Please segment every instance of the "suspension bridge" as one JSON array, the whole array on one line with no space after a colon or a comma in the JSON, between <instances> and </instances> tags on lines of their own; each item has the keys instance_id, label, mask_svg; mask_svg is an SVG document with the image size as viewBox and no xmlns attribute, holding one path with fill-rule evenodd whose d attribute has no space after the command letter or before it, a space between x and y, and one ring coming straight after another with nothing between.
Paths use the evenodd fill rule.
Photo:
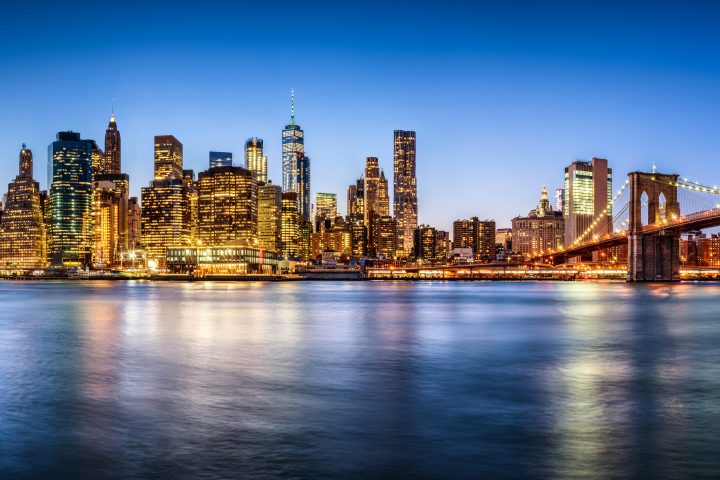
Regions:
<instances>
[{"instance_id":1,"label":"suspension bridge","mask_svg":"<svg viewBox=\"0 0 720 480\"><path fill-rule=\"evenodd\" d=\"M627 246L627 280L631 282L680 281L680 236L684 233L720 225L720 190L717 186L711 187L683 178L676 174L665 174L654 172L632 172L605 209L593 217L587 228L571 245L538 253L530 257L528 261L557 264L566 263L572 259Z\"/></svg>"}]
</instances>

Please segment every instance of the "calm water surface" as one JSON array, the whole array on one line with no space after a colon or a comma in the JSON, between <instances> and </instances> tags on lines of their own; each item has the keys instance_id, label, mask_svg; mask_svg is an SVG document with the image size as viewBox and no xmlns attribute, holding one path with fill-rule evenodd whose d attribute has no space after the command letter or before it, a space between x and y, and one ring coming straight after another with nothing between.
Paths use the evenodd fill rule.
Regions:
<instances>
[{"instance_id":1,"label":"calm water surface","mask_svg":"<svg viewBox=\"0 0 720 480\"><path fill-rule=\"evenodd\" d=\"M268 284L100 282L58 283L0 282L0 478L380 478L720 478L720 285L633 286L620 283L497 283L329 282Z\"/></svg>"}]
</instances>

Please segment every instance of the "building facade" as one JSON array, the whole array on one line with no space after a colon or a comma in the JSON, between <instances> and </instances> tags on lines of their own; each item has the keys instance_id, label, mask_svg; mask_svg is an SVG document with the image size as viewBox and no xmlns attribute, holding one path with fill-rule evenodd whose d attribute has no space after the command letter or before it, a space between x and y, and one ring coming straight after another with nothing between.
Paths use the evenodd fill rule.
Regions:
<instances>
[{"instance_id":1,"label":"building facade","mask_svg":"<svg viewBox=\"0 0 720 480\"><path fill-rule=\"evenodd\" d=\"M456 220L453 224L453 244L454 248L468 248L472 249L475 260L489 261L495 259L496 255L496 224L494 220L485 220L481 221L477 216L466 220Z\"/></svg>"},{"instance_id":2,"label":"building facade","mask_svg":"<svg viewBox=\"0 0 720 480\"><path fill-rule=\"evenodd\" d=\"M245 168L254 173L258 182L262 182L267 183L267 158L264 154L263 149L263 140L259 138L253 137L246 140L245 145Z\"/></svg>"},{"instance_id":3,"label":"building facade","mask_svg":"<svg viewBox=\"0 0 720 480\"><path fill-rule=\"evenodd\" d=\"M338 216L337 207L337 194L331 193L326 193L318 192L316 195L316 213L315 217L316 231L320 230L325 220L334 220Z\"/></svg>"},{"instance_id":4,"label":"building facade","mask_svg":"<svg viewBox=\"0 0 720 480\"><path fill-rule=\"evenodd\" d=\"M155 180L147 187L141 189L142 206L141 211L141 241L146 251L148 262L162 268L166 267L166 247L189 246L193 243L194 213L197 209L193 209L194 197L191 175L184 174L182 166L183 150L182 144L173 135L155 136L154 175Z\"/></svg>"},{"instance_id":5,"label":"building facade","mask_svg":"<svg viewBox=\"0 0 720 480\"><path fill-rule=\"evenodd\" d=\"M209 168L222 167L233 167L233 157L231 152L225 152L209 151Z\"/></svg>"},{"instance_id":6,"label":"building facade","mask_svg":"<svg viewBox=\"0 0 720 480\"><path fill-rule=\"evenodd\" d=\"M574 162L565 168L563 207L563 213L565 220L565 233L564 244L568 246L580 241L591 239L595 235L604 235L613 232L612 217L612 170L608 166L607 159L593 158L590 162L578 161ZM596 218L598 223L591 226Z\"/></svg>"},{"instance_id":7,"label":"building facade","mask_svg":"<svg viewBox=\"0 0 720 480\"><path fill-rule=\"evenodd\" d=\"M95 143L91 140L81 140L79 132L58 132L55 142L49 145L48 165L50 221L48 227L48 252L54 265L77 266L87 266L90 261L92 237L92 157Z\"/></svg>"},{"instance_id":8,"label":"building facade","mask_svg":"<svg viewBox=\"0 0 720 480\"><path fill-rule=\"evenodd\" d=\"M394 216L398 225L398 253L402 256L406 256L412 252L414 241L414 232L418 224L418 211L416 169L416 135L414 131L395 130L394 135Z\"/></svg>"},{"instance_id":9,"label":"building facade","mask_svg":"<svg viewBox=\"0 0 720 480\"><path fill-rule=\"evenodd\" d=\"M564 227L566 222L561 212L553 210L548 198L547 189L543 187L540 200L536 208L528 213L527 217L517 217L512 220L512 251L528 256L534 255L551 249L556 250L563 247L565 239Z\"/></svg>"},{"instance_id":10,"label":"building facade","mask_svg":"<svg viewBox=\"0 0 720 480\"><path fill-rule=\"evenodd\" d=\"M254 173L242 167L220 166L199 173L197 182L198 200L198 218L197 237L201 244L210 246L237 245L257 246L258 226L258 188Z\"/></svg>"},{"instance_id":11,"label":"building facade","mask_svg":"<svg viewBox=\"0 0 720 480\"><path fill-rule=\"evenodd\" d=\"M270 250L278 253L282 251L282 240L281 236L282 228L282 190L280 186L269 183L259 183L258 188L258 246L263 249Z\"/></svg>"},{"instance_id":12,"label":"building facade","mask_svg":"<svg viewBox=\"0 0 720 480\"><path fill-rule=\"evenodd\" d=\"M174 136L169 135L154 136L154 180L164 180L170 178L183 179L183 145Z\"/></svg>"},{"instance_id":13,"label":"building facade","mask_svg":"<svg viewBox=\"0 0 720 480\"><path fill-rule=\"evenodd\" d=\"M282 256L286 258L298 258L299 223L299 217L297 207L297 194L294 192L283 192L282 197L281 222L282 223L281 234Z\"/></svg>"},{"instance_id":14,"label":"building facade","mask_svg":"<svg viewBox=\"0 0 720 480\"><path fill-rule=\"evenodd\" d=\"M8 186L8 191L0 219L0 270L7 269L24 269L41 268L47 265L45 226L43 215L39 185L33 178L33 152L23 144L19 154L19 173Z\"/></svg>"}]
</instances>

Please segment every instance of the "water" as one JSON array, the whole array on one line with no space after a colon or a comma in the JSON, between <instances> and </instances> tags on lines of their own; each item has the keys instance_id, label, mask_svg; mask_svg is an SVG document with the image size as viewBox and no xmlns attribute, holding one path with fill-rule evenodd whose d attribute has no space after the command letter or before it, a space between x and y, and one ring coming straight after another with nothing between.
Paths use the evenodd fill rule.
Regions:
<instances>
[{"instance_id":1,"label":"water","mask_svg":"<svg viewBox=\"0 0 720 480\"><path fill-rule=\"evenodd\" d=\"M284 283L0 282L0 478L319 478L717 478L720 474L720 285L634 286L621 283L482 283L344 282Z\"/></svg>"}]
</instances>

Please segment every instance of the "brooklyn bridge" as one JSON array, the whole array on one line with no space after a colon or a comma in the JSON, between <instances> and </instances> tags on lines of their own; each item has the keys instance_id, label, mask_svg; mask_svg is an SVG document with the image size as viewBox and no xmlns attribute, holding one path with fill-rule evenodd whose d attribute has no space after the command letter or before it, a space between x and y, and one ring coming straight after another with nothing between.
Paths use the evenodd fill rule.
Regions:
<instances>
[{"instance_id":1,"label":"brooklyn bridge","mask_svg":"<svg viewBox=\"0 0 720 480\"><path fill-rule=\"evenodd\" d=\"M558 249L552 249L532 255L528 260L532 262L559 264L598 252L605 252L614 247L627 246L627 281L635 282L680 281L680 234L720 225L720 189L693 182L676 174L664 174L656 172L632 172L610 203L607 209L597 214L584 234L571 245ZM599 230L611 232L604 235L593 234ZM607 215L611 210L616 210L615 215Z\"/></svg>"}]
</instances>

